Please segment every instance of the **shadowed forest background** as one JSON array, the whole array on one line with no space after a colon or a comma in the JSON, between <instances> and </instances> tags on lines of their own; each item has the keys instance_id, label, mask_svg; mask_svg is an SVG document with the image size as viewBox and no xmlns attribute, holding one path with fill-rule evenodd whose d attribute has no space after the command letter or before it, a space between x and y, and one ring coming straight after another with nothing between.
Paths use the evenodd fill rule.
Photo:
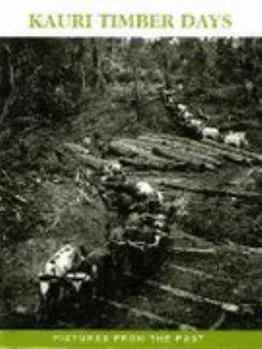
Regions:
<instances>
[{"instance_id":1,"label":"shadowed forest background","mask_svg":"<svg viewBox=\"0 0 262 349\"><path fill-rule=\"evenodd\" d=\"M39 261L46 258L46 251L55 249L59 241L66 240L71 236L76 242L88 233L89 245L101 243L105 235L104 206L98 201L87 210L83 203L76 201L77 185L75 179L77 173L84 173L84 165L65 152L63 144L67 142L81 143L86 136L94 137L105 143L119 135L133 137L147 132L177 134L177 130L172 117L163 104L161 94L164 89L175 89L179 98L179 102L187 105L193 110L200 110L209 116L209 126L218 126L223 130L243 130L247 132L251 151L262 152L262 39L163 39L147 40L136 38L130 40L91 38L84 39L1 39L0 44L0 214L1 229L0 234L2 252L0 268L0 297L3 301L0 308L0 318L18 311L18 307L35 292L32 286L35 282L34 278L39 269ZM194 225L194 233L204 235L208 240L223 243L229 237L236 241L253 246L262 246L261 229L262 216L257 214L259 207L233 207L229 213L227 202L221 202L216 198L207 200L201 207L191 202L192 215L180 223L189 233ZM205 220L207 213L212 218L212 227ZM262 179L258 179L256 185L261 191ZM259 292L249 288L247 292ZM37 304L29 304L30 309Z\"/></svg>"}]
</instances>

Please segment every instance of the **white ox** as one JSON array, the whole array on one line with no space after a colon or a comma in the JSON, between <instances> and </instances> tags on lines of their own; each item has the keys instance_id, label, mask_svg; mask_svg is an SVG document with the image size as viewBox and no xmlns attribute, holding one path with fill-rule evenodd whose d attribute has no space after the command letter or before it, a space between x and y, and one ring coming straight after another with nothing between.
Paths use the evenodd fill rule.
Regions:
<instances>
[{"instance_id":1,"label":"white ox","mask_svg":"<svg viewBox=\"0 0 262 349\"><path fill-rule=\"evenodd\" d=\"M83 139L83 143L86 147L90 147L92 142L91 139L91 137L86 137Z\"/></svg>"},{"instance_id":2,"label":"white ox","mask_svg":"<svg viewBox=\"0 0 262 349\"><path fill-rule=\"evenodd\" d=\"M146 181L140 181L136 183L136 186L135 186L138 193L139 194L149 196L153 194L154 192L154 190L152 186Z\"/></svg>"},{"instance_id":3,"label":"white ox","mask_svg":"<svg viewBox=\"0 0 262 349\"><path fill-rule=\"evenodd\" d=\"M194 117L192 113L186 110L187 111L183 112L182 116L185 120L189 121L190 120Z\"/></svg>"},{"instance_id":4,"label":"white ox","mask_svg":"<svg viewBox=\"0 0 262 349\"><path fill-rule=\"evenodd\" d=\"M122 171L122 167L120 163L119 162L115 162L111 164L111 169L113 173L120 173Z\"/></svg>"},{"instance_id":5,"label":"white ox","mask_svg":"<svg viewBox=\"0 0 262 349\"><path fill-rule=\"evenodd\" d=\"M59 282L71 272L70 278L74 281L73 279L72 272L76 271L82 262L83 258L79 249L69 244L67 244L54 254L47 262L44 267L43 271L40 272L38 276L39 280L40 295L43 302L47 302L50 297L52 298L52 289L56 289L56 296L58 296L60 286ZM79 283L72 282L72 286L79 290ZM86 276L81 275L83 281ZM79 275L77 275L77 279L79 279Z\"/></svg>"},{"instance_id":6,"label":"white ox","mask_svg":"<svg viewBox=\"0 0 262 349\"><path fill-rule=\"evenodd\" d=\"M183 104L178 104L177 107L179 111L180 112L185 113L183 112L187 111L187 106Z\"/></svg>"},{"instance_id":7,"label":"white ox","mask_svg":"<svg viewBox=\"0 0 262 349\"><path fill-rule=\"evenodd\" d=\"M203 124L203 121L198 119L191 119L190 121L190 125L196 127L200 128Z\"/></svg>"},{"instance_id":8,"label":"white ox","mask_svg":"<svg viewBox=\"0 0 262 349\"><path fill-rule=\"evenodd\" d=\"M224 143L228 145L234 146L238 148L246 147L248 146L248 142L246 138L246 133L244 132L234 132L230 131L224 138Z\"/></svg>"},{"instance_id":9,"label":"white ox","mask_svg":"<svg viewBox=\"0 0 262 349\"><path fill-rule=\"evenodd\" d=\"M70 244L68 244L64 246L53 255L47 262L44 268L43 274L47 275L61 277L65 275L68 271L72 269L78 258L76 257L79 257L79 253L78 249Z\"/></svg>"},{"instance_id":10,"label":"white ox","mask_svg":"<svg viewBox=\"0 0 262 349\"><path fill-rule=\"evenodd\" d=\"M135 187L137 191L138 195L144 196L149 198L155 196L161 205L163 202L163 195L161 192L157 191L146 181L140 181L138 182L137 182Z\"/></svg>"},{"instance_id":11,"label":"white ox","mask_svg":"<svg viewBox=\"0 0 262 349\"><path fill-rule=\"evenodd\" d=\"M204 127L202 130L202 135L203 139L209 139L213 140L218 141L221 137L220 133L218 129L214 127Z\"/></svg>"},{"instance_id":12,"label":"white ox","mask_svg":"<svg viewBox=\"0 0 262 349\"><path fill-rule=\"evenodd\" d=\"M113 162L108 162L104 167L104 172L108 173L109 174L116 173L120 173L122 171L122 167L120 163L117 161L111 161Z\"/></svg>"}]
</instances>

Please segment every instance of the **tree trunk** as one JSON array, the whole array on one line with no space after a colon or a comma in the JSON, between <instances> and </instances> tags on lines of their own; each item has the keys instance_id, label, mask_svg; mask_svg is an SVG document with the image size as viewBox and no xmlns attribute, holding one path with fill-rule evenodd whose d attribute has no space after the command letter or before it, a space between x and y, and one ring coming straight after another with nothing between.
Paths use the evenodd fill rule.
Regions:
<instances>
[{"instance_id":1,"label":"tree trunk","mask_svg":"<svg viewBox=\"0 0 262 349\"><path fill-rule=\"evenodd\" d=\"M2 98L0 108L1 106L1 112L3 109L6 101L15 87L14 78L14 70L13 68L10 49L8 45L3 45L1 48L1 70L2 76L0 89Z\"/></svg>"},{"instance_id":2,"label":"tree trunk","mask_svg":"<svg viewBox=\"0 0 262 349\"><path fill-rule=\"evenodd\" d=\"M171 74L170 73L170 60L167 54L165 52L164 57L164 77L165 87L168 91L169 90L172 88L172 84L170 78Z\"/></svg>"},{"instance_id":3,"label":"tree trunk","mask_svg":"<svg viewBox=\"0 0 262 349\"><path fill-rule=\"evenodd\" d=\"M101 52L99 52L98 44L96 39L95 38L91 38L92 57L93 75L92 83L95 88L101 91L104 91L105 89L105 85L106 83L103 75L102 64L101 56Z\"/></svg>"},{"instance_id":4,"label":"tree trunk","mask_svg":"<svg viewBox=\"0 0 262 349\"><path fill-rule=\"evenodd\" d=\"M142 121L141 103L141 99L139 91L139 80L138 71L136 65L133 66L134 85L133 89L134 101L135 111L136 109L137 120L138 122Z\"/></svg>"}]
</instances>

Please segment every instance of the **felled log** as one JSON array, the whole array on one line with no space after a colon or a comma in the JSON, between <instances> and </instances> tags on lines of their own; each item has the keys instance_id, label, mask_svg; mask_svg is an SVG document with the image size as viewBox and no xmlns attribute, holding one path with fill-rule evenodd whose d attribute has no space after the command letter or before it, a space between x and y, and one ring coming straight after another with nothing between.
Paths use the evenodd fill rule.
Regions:
<instances>
[{"instance_id":1,"label":"felled log","mask_svg":"<svg viewBox=\"0 0 262 349\"><path fill-rule=\"evenodd\" d=\"M133 144L132 140L125 139L121 139L121 140L112 141L109 146L110 151L115 155L116 155L128 158L133 158L137 156L137 157L145 159L152 162L160 162L161 160L156 156L151 153L151 149L146 149L138 145L134 144Z\"/></svg>"},{"instance_id":2,"label":"felled log","mask_svg":"<svg viewBox=\"0 0 262 349\"><path fill-rule=\"evenodd\" d=\"M222 157L227 160L236 163L249 163L255 159L259 160L262 156L258 154L242 150L239 150L214 141L210 140L197 141L189 138L169 135L165 134L161 134L155 137L153 134L147 134L138 138L152 143L155 142L164 144L168 144L170 146L180 146L179 145L190 147L193 151L198 152L209 154L211 156L218 156Z\"/></svg>"},{"instance_id":3,"label":"felled log","mask_svg":"<svg viewBox=\"0 0 262 349\"><path fill-rule=\"evenodd\" d=\"M189 168L193 170L197 170L198 171L206 169L210 170L214 170L215 168L214 164L197 159L187 159L185 162L185 168ZM169 152L158 147L153 147L152 149L152 153L161 157L168 158L171 160L174 160L182 162L186 157L186 154L182 155L178 153L180 152L175 152L172 154Z\"/></svg>"},{"instance_id":4,"label":"felled log","mask_svg":"<svg viewBox=\"0 0 262 349\"><path fill-rule=\"evenodd\" d=\"M203 141L197 141L181 137L175 137L174 142L182 144L193 148L195 152L200 152L204 154L204 153L218 157L223 158L226 160L236 163L245 163L251 161L251 160L248 156L248 158L242 154L238 154L233 151L234 149L230 150L232 149L227 150L222 148L217 147L214 145L218 145L221 143L213 142L213 146L210 146L207 142Z\"/></svg>"},{"instance_id":5,"label":"felled log","mask_svg":"<svg viewBox=\"0 0 262 349\"><path fill-rule=\"evenodd\" d=\"M114 142L110 142L109 149L109 150L113 155L120 156L131 157L131 158L137 155L138 153L137 149L127 146L123 144L119 144L119 142L113 141Z\"/></svg>"},{"instance_id":6,"label":"felled log","mask_svg":"<svg viewBox=\"0 0 262 349\"><path fill-rule=\"evenodd\" d=\"M64 147L72 153L80 160L86 165L90 167L95 170L96 170L100 169L103 164L105 163L102 159L98 159L98 158L90 154L88 149L85 148L74 143L64 143Z\"/></svg>"},{"instance_id":7,"label":"felled log","mask_svg":"<svg viewBox=\"0 0 262 349\"><path fill-rule=\"evenodd\" d=\"M133 167L137 169L138 170L146 171L147 170L154 170L165 171L174 169L179 170L184 170L187 166L187 164L183 162L176 163L168 162L154 162L145 160L137 159L123 158L119 158L119 162L124 165Z\"/></svg>"},{"instance_id":8,"label":"felled log","mask_svg":"<svg viewBox=\"0 0 262 349\"><path fill-rule=\"evenodd\" d=\"M152 169L161 170L184 169L185 167L184 159L180 156L178 163L175 163L170 161L166 161L166 159L161 159L157 156L151 152L151 148L145 149L145 148L135 144L133 144L132 140L124 139L111 142L110 147L111 151L116 155L121 156L119 160L122 164L135 167L141 170L148 170Z\"/></svg>"},{"instance_id":9,"label":"felled log","mask_svg":"<svg viewBox=\"0 0 262 349\"><path fill-rule=\"evenodd\" d=\"M180 155L190 159L195 159L199 161L201 161L206 164L210 164L214 166L220 167L222 164L216 157L212 156L210 156L207 152L203 154L196 149L192 149L189 147L183 147L176 148L176 152ZM174 151L171 147L171 152L173 152Z\"/></svg>"},{"instance_id":10,"label":"felled log","mask_svg":"<svg viewBox=\"0 0 262 349\"><path fill-rule=\"evenodd\" d=\"M158 282L151 280L147 280L143 282L149 286L153 287L179 298L187 299L188 300L199 303L204 303L208 304L213 305L222 309L223 311L231 313L238 313L242 310L241 309L238 305L230 303L220 301L213 299L212 299L183 290L182 289L174 288L169 285L164 285Z\"/></svg>"},{"instance_id":11,"label":"felled log","mask_svg":"<svg viewBox=\"0 0 262 349\"><path fill-rule=\"evenodd\" d=\"M148 147L144 146L138 142L137 143L135 139L127 138L121 138L110 142L109 148L114 154L119 155L130 157L138 155L150 158L150 157L155 158L151 153L151 148L149 145Z\"/></svg>"},{"instance_id":12,"label":"felled log","mask_svg":"<svg viewBox=\"0 0 262 349\"><path fill-rule=\"evenodd\" d=\"M212 170L222 165L219 154L217 152L204 150L196 146L200 143L193 140L194 144L184 144L184 142L180 142L173 140L158 138L155 139L153 136L150 138L146 136L142 136L135 140L130 140L130 142L137 142L134 144L140 144L140 146L147 146L148 148L152 147L152 152L157 155L164 158L180 161L184 160L189 164L191 164L191 170L199 170L203 169Z\"/></svg>"},{"instance_id":13,"label":"felled log","mask_svg":"<svg viewBox=\"0 0 262 349\"><path fill-rule=\"evenodd\" d=\"M214 169L213 165L205 162L190 158L185 161L185 154L173 153L172 157L163 156L165 153L161 153L161 149L153 149L150 145L142 143L134 139L123 139L116 141L112 142L110 147L114 154L124 156L128 158L136 156L151 162L150 166L139 165L141 169L148 169L152 168L159 169L181 169L183 170L189 167L194 170ZM158 164L159 163L163 163L163 167L158 165L154 166L153 164L154 162ZM177 163L178 161L178 166L170 165L174 162ZM138 165L134 161L133 165ZM167 164L167 160L169 160Z\"/></svg>"},{"instance_id":14,"label":"felled log","mask_svg":"<svg viewBox=\"0 0 262 349\"><path fill-rule=\"evenodd\" d=\"M226 151L241 155L246 157L251 158L257 162L258 164L262 164L262 155L254 152L249 151L245 149L241 149L232 147L228 145L222 143L218 143L214 141L210 140L204 140L205 143L212 146L220 149Z\"/></svg>"},{"instance_id":15,"label":"felled log","mask_svg":"<svg viewBox=\"0 0 262 349\"><path fill-rule=\"evenodd\" d=\"M175 142L166 142L162 141L157 143L149 139L141 138L137 140L129 140L134 144L142 146L146 146L150 149L151 147L153 153L157 154L158 151L160 157L161 156L166 158L173 159L177 156L182 157L190 161L195 160L201 162L205 164L209 163L215 166L220 166L223 164L217 158L213 156L214 153L210 155L206 152L198 152L196 148L186 146L182 144L175 144Z\"/></svg>"},{"instance_id":16,"label":"felled log","mask_svg":"<svg viewBox=\"0 0 262 349\"><path fill-rule=\"evenodd\" d=\"M214 248L204 248L186 247L171 247L173 248L169 250L169 252L176 253L198 254L205 255L215 255L217 254L217 250Z\"/></svg>"},{"instance_id":17,"label":"felled log","mask_svg":"<svg viewBox=\"0 0 262 349\"><path fill-rule=\"evenodd\" d=\"M156 281L152 280L144 280L135 276L131 274L127 274L126 276L142 282L145 285L152 287L169 294L175 297L182 298L193 302L210 304L211 305L215 306L226 312L233 313L237 314L241 312L241 307L238 305L213 299L196 294L177 288L175 288L170 285L165 285Z\"/></svg>"},{"instance_id":18,"label":"felled log","mask_svg":"<svg viewBox=\"0 0 262 349\"><path fill-rule=\"evenodd\" d=\"M211 255L215 255L219 253L220 251L224 250L225 252L229 252L247 255L262 255L262 248L257 248L246 246L235 244L235 246L234 247L226 245L221 246L217 247L204 248L188 247L173 247L169 249L169 253L172 253L177 254L175 253L190 254Z\"/></svg>"},{"instance_id":19,"label":"felled log","mask_svg":"<svg viewBox=\"0 0 262 349\"><path fill-rule=\"evenodd\" d=\"M222 196L237 197L243 199L247 199L257 201L261 200L261 195L255 192L251 192L245 191L240 192L226 189L222 190L214 188L201 188L191 187L184 185L176 183L161 181L160 184L167 187L174 189L191 192L210 196Z\"/></svg>"},{"instance_id":20,"label":"felled log","mask_svg":"<svg viewBox=\"0 0 262 349\"><path fill-rule=\"evenodd\" d=\"M199 156L208 160L217 162L217 165L220 166L221 162L221 158L218 152L214 150L210 147L203 148L200 142L180 137L176 137L171 140L169 135L166 139L153 136L149 137L146 135L138 137L139 141L150 143L152 147L159 147L163 149L167 150L171 152L180 152L180 154L186 153L194 157Z\"/></svg>"},{"instance_id":21,"label":"felled log","mask_svg":"<svg viewBox=\"0 0 262 349\"><path fill-rule=\"evenodd\" d=\"M90 155L90 151L86 148L79 145L75 143L64 143L64 146L68 149L74 152L77 152L81 154Z\"/></svg>"},{"instance_id":22,"label":"felled log","mask_svg":"<svg viewBox=\"0 0 262 349\"><path fill-rule=\"evenodd\" d=\"M154 142L164 144L166 144L167 141L170 141L170 137L173 137L169 135L159 134L153 134L147 133L142 135L141 135L136 139L141 140L142 140L150 142Z\"/></svg>"},{"instance_id":23,"label":"felled log","mask_svg":"<svg viewBox=\"0 0 262 349\"><path fill-rule=\"evenodd\" d=\"M174 154L172 154L172 153L162 149L163 148L157 147L156 146L152 148L152 152L158 156L163 157L170 160L173 159L174 159Z\"/></svg>"}]
</instances>

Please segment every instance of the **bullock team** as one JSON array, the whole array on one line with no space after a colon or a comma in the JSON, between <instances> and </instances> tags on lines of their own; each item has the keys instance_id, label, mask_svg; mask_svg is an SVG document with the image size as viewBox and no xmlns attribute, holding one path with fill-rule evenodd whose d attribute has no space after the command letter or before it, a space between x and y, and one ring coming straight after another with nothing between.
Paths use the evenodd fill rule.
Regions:
<instances>
[{"instance_id":1,"label":"bullock team","mask_svg":"<svg viewBox=\"0 0 262 349\"><path fill-rule=\"evenodd\" d=\"M171 107L176 113L178 122L181 127L188 136L199 140L203 139L205 140L209 139L239 148L243 148L248 146L248 143L245 132L236 132L230 131L226 134L222 134L217 127L208 127L204 125L210 118L199 109L197 112L197 118L189 111L188 106L176 102L175 96L175 92L170 90L163 90L163 96L164 102L167 107Z\"/></svg>"},{"instance_id":2,"label":"bullock team","mask_svg":"<svg viewBox=\"0 0 262 349\"><path fill-rule=\"evenodd\" d=\"M111 299L120 295L127 286L127 279L131 277L135 279L143 279L148 273L152 273L154 267L158 268L165 254L164 252L170 240L170 227L174 217L174 208L169 204L164 202L162 193L157 191L146 181L129 182L122 170L121 166L118 162L114 162L109 165L104 166L102 170L98 171L94 176L99 192L108 210L113 214L115 218L111 217L108 229L106 243L88 252L88 246L78 246L67 243L48 260L38 277L40 293L40 312L42 321L55 321L66 309L70 309L69 314L80 308L88 312L88 307L93 307L102 300Z\"/></svg>"}]
</instances>

